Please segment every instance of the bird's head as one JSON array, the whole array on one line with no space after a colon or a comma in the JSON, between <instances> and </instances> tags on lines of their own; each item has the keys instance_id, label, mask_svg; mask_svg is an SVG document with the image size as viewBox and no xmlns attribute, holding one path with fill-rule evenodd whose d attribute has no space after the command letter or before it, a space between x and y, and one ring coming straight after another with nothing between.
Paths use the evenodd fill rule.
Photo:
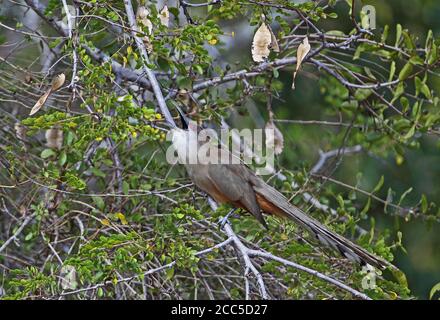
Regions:
<instances>
[{"instance_id":1,"label":"bird's head","mask_svg":"<svg viewBox=\"0 0 440 320\"><path fill-rule=\"evenodd\" d=\"M197 123L188 118L182 111L179 107L176 107L180 117L181 127L177 126L171 129L172 137L172 143L182 161L185 160L188 156L189 153L193 152L197 153L197 150L191 151L191 148L197 148L198 141L197 137L198 129Z\"/></svg>"}]
</instances>

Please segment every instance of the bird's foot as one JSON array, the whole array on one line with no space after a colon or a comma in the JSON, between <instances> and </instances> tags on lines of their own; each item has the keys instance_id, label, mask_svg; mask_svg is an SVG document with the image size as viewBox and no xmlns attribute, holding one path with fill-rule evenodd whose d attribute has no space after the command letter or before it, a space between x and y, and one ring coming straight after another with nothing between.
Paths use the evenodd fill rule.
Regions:
<instances>
[{"instance_id":1,"label":"bird's foot","mask_svg":"<svg viewBox=\"0 0 440 320\"><path fill-rule=\"evenodd\" d=\"M229 222L228 218L238 209L235 208L231 210L230 210L227 215L219 219L219 222L218 222L220 229L223 229L224 225Z\"/></svg>"}]
</instances>

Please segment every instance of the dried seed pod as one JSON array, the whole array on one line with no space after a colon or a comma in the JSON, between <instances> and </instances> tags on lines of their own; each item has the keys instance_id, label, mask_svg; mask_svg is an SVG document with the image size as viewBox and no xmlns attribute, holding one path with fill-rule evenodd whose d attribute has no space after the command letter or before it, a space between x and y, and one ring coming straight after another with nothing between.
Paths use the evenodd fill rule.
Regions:
<instances>
[{"instance_id":1,"label":"dried seed pod","mask_svg":"<svg viewBox=\"0 0 440 320\"><path fill-rule=\"evenodd\" d=\"M268 121L265 126L266 138L267 140L268 132L269 130L273 130L274 142L274 154L277 155L281 154L284 148L284 138L282 133L274 123L273 119L271 114L269 121Z\"/></svg>"},{"instance_id":2,"label":"dried seed pod","mask_svg":"<svg viewBox=\"0 0 440 320\"><path fill-rule=\"evenodd\" d=\"M65 81L65 77L64 73L60 73L62 74L57 75L53 80L50 88L40 97L31 110L31 111L29 115L31 116L38 112L44 105L46 102L49 96L54 92L60 89L63 85Z\"/></svg>"},{"instance_id":3,"label":"dried seed pod","mask_svg":"<svg viewBox=\"0 0 440 320\"><path fill-rule=\"evenodd\" d=\"M48 148L60 150L62 148L63 142L63 130L62 130L58 127L53 127L45 131L46 145Z\"/></svg>"},{"instance_id":4,"label":"dried seed pod","mask_svg":"<svg viewBox=\"0 0 440 320\"><path fill-rule=\"evenodd\" d=\"M255 62L262 62L269 56L270 52L269 46L271 45L272 39L271 33L265 23L263 22L256 32L253 39L251 53L252 53L252 57Z\"/></svg>"},{"instance_id":5,"label":"dried seed pod","mask_svg":"<svg viewBox=\"0 0 440 320\"><path fill-rule=\"evenodd\" d=\"M148 31L149 34L153 33L152 32L153 26L151 22L148 17L149 15L149 10L144 6L139 6L136 13L136 19L138 24L142 27L146 27Z\"/></svg>"},{"instance_id":6,"label":"dried seed pod","mask_svg":"<svg viewBox=\"0 0 440 320\"><path fill-rule=\"evenodd\" d=\"M162 9L159 14L159 18L161 22L161 24L167 27L169 26L169 16L170 18L169 11L167 5L165 5Z\"/></svg>"},{"instance_id":7,"label":"dried seed pod","mask_svg":"<svg viewBox=\"0 0 440 320\"><path fill-rule=\"evenodd\" d=\"M311 48L307 37L305 37L303 41L299 46L297 50L297 61L296 70L294 71L292 85L292 89L295 89L295 81L296 75L304 59L307 55L309 52Z\"/></svg>"}]
</instances>

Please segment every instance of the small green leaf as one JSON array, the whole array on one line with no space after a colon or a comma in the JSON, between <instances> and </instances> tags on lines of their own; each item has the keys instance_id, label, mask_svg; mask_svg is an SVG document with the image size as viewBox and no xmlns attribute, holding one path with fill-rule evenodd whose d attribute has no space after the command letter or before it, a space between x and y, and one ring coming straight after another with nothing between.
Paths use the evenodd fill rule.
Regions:
<instances>
[{"instance_id":1,"label":"small green leaf","mask_svg":"<svg viewBox=\"0 0 440 320\"><path fill-rule=\"evenodd\" d=\"M384 176L382 175L379 181L371 193L374 193L380 190L384 183Z\"/></svg>"},{"instance_id":2,"label":"small green leaf","mask_svg":"<svg viewBox=\"0 0 440 320\"><path fill-rule=\"evenodd\" d=\"M60 166L62 166L66 163L67 159L67 155L65 151L63 151L60 155L59 162Z\"/></svg>"},{"instance_id":3,"label":"small green leaf","mask_svg":"<svg viewBox=\"0 0 440 320\"><path fill-rule=\"evenodd\" d=\"M415 132L415 125L413 125L408 132L407 132L403 138L406 140L407 140L414 136Z\"/></svg>"},{"instance_id":4,"label":"small green leaf","mask_svg":"<svg viewBox=\"0 0 440 320\"><path fill-rule=\"evenodd\" d=\"M429 299L432 300L436 292L440 292L440 282L438 283L432 288L430 292Z\"/></svg>"},{"instance_id":5,"label":"small green leaf","mask_svg":"<svg viewBox=\"0 0 440 320\"><path fill-rule=\"evenodd\" d=\"M390 73L388 81L391 82L393 80L396 70L396 65L395 61L392 61L390 69Z\"/></svg>"},{"instance_id":6,"label":"small green leaf","mask_svg":"<svg viewBox=\"0 0 440 320\"><path fill-rule=\"evenodd\" d=\"M381 42L384 43L385 43L388 37L389 31L389 25L385 25L381 38Z\"/></svg>"},{"instance_id":7,"label":"small green leaf","mask_svg":"<svg viewBox=\"0 0 440 320\"><path fill-rule=\"evenodd\" d=\"M409 61L403 68L400 72L399 75L399 80L403 81L404 80L408 78L411 74L413 70L413 66Z\"/></svg>"},{"instance_id":8,"label":"small green leaf","mask_svg":"<svg viewBox=\"0 0 440 320\"><path fill-rule=\"evenodd\" d=\"M395 47L398 47L398 45L400 41L402 34L402 28L401 24L397 24L396 29L396 38Z\"/></svg>"},{"instance_id":9,"label":"small green leaf","mask_svg":"<svg viewBox=\"0 0 440 320\"><path fill-rule=\"evenodd\" d=\"M100 169L93 167L90 168L91 174L92 172L95 176L104 178L106 177L105 173L100 170Z\"/></svg>"},{"instance_id":10,"label":"small green leaf","mask_svg":"<svg viewBox=\"0 0 440 320\"><path fill-rule=\"evenodd\" d=\"M123 181L122 186L123 193L126 195L128 195L129 191L129 185L127 181Z\"/></svg>"},{"instance_id":11,"label":"small green leaf","mask_svg":"<svg viewBox=\"0 0 440 320\"><path fill-rule=\"evenodd\" d=\"M427 198L425 194L423 194L421 198L421 207L422 213L426 213L428 209L428 203Z\"/></svg>"},{"instance_id":12,"label":"small green leaf","mask_svg":"<svg viewBox=\"0 0 440 320\"><path fill-rule=\"evenodd\" d=\"M46 159L52 156L56 155L55 151L54 151L51 149L46 149L42 151L40 156L42 157L40 158Z\"/></svg>"},{"instance_id":13,"label":"small green leaf","mask_svg":"<svg viewBox=\"0 0 440 320\"><path fill-rule=\"evenodd\" d=\"M174 274L174 268L170 268L166 270L166 279L169 280L173 278Z\"/></svg>"},{"instance_id":14,"label":"small green leaf","mask_svg":"<svg viewBox=\"0 0 440 320\"><path fill-rule=\"evenodd\" d=\"M105 207L105 203L103 199L101 198L103 197L98 197L94 196L96 197L92 197L93 201L98 208L99 209L102 211L103 211Z\"/></svg>"}]
</instances>

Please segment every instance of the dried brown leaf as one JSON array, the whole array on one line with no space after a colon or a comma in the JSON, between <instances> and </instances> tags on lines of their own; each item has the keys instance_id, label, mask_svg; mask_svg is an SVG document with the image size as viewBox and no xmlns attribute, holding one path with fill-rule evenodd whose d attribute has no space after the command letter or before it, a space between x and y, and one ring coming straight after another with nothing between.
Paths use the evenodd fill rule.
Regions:
<instances>
[{"instance_id":1,"label":"dried brown leaf","mask_svg":"<svg viewBox=\"0 0 440 320\"><path fill-rule=\"evenodd\" d=\"M256 32L253 39L252 46L252 57L255 62L261 62L269 56L270 52L269 46L271 45L272 38L271 33L267 25L263 22Z\"/></svg>"},{"instance_id":2,"label":"dried brown leaf","mask_svg":"<svg viewBox=\"0 0 440 320\"><path fill-rule=\"evenodd\" d=\"M140 25L142 27L146 27L148 31L148 34L152 34L153 25L152 24L148 17L149 15L149 10L144 6L139 6L136 13L136 18L138 25Z\"/></svg>"},{"instance_id":3,"label":"dried brown leaf","mask_svg":"<svg viewBox=\"0 0 440 320\"><path fill-rule=\"evenodd\" d=\"M54 127L47 130L46 130L45 134L46 142L46 147L54 149L58 149L58 150L62 148L63 140L63 131L56 127Z\"/></svg>"},{"instance_id":4,"label":"dried brown leaf","mask_svg":"<svg viewBox=\"0 0 440 320\"><path fill-rule=\"evenodd\" d=\"M304 59L310 51L311 48L308 40L307 36L306 36L303 41L298 47L297 52L297 62L296 69L293 75L292 88L293 89L295 89L295 81L296 75L301 66L302 63Z\"/></svg>"},{"instance_id":5,"label":"dried brown leaf","mask_svg":"<svg viewBox=\"0 0 440 320\"><path fill-rule=\"evenodd\" d=\"M25 140L26 138L27 128L19 122L16 122L14 126L15 131L16 135L19 140Z\"/></svg>"},{"instance_id":6,"label":"dried brown leaf","mask_svg":"<svg viewBox=\"0 0 440 320\"><path fill-rule=\"evenodd\" d=\"M35 104L31 110L29 114L29 116L31 116L38 112L40 110L47 100L47 99L51 93L52 92L51 89L48 89L38 100Z\"/></svg>"},{"instance_id":7,"label":"dried brown leaf","mask_svg":"<svg viewBox=\"0 0 440 320\"><path fill-rule=\"evenodd\" d=\"M29 115L31 116L38 112L44 105L46 102L51 93L55 92L61 88L65 81L65 76L63 72L55 77L54 78L52 82L51 86L39 99L35 104L31 110L30 114Z\"/></svg>"},{"instance_id":8,"label":"dried brown leaf","mask_svg":"<svg viewBox=\"0 0 440 320\"><path fill-rule=\"evenodd\" d=\"M60 89L64 83L65 81L65 77L64 73L62 73L58 75L53 79L51 87L51 91L54 92Z\"/></svg>"},{"instance_id":9,"label":"dried brown leaf","mask_svg":"<svg viewBox=\"0 0 440 320\"><path fill-rule=\"evenodd\" d=\"M271 27L268 24L268 28L271 34L271 40L270 49L271 49L275 52L280 52L280 50L277 39Z\"/></svg>"},{"instance_id":10,"label":"dried brown leaf","mask_svg":"<svg viewBox=\"0 0 440 320\"><path fill-rule=\"evenodd\" d=\"M273 130L274 144L274 154L277 155L281 154L284 148L284 138L282 132L277 128L272 119L270 119L266 124L265 128L266 136L266 140L269 134L270 133L268 132Z\"/></svg>"}]
</instances>

